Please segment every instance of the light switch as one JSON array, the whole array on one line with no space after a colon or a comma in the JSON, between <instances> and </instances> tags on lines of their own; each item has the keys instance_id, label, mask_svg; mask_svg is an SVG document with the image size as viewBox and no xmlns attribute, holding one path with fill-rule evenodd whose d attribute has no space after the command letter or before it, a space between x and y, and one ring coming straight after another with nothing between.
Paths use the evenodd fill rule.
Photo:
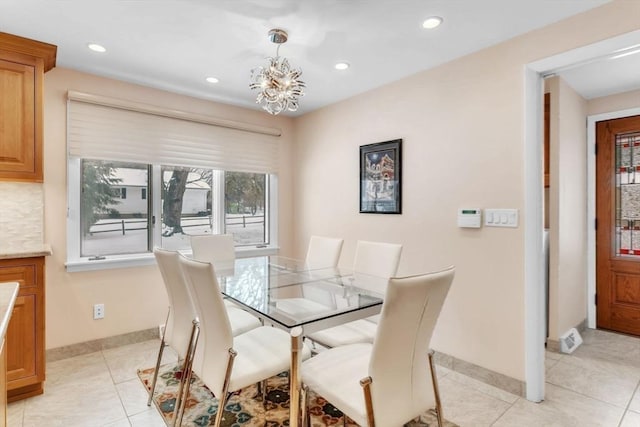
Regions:
<instances>
[{"instance_id":1,"label":"light switch","mask_svg":"<svg viewBox=\"0 0 640 427\"><path fill-rule=\"evenodd\" d=\"M518 227L518 209L485 209L485 226L500 227L509 227L514 228Z\"/></svg>"}]
</instances>

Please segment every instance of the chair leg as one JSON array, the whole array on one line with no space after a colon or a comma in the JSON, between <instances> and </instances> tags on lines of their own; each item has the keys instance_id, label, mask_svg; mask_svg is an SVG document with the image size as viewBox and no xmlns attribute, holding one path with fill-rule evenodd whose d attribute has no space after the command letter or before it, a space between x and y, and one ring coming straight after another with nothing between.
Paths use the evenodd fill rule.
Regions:
<instances>
[{"instance_id":1,"label":"chair leg","mask_svg":"<svg viewBox=\"0 0 640 427\"><path fill-rule=\"evenodd\" d=\"M437 377L434 356L434 352L435 351L431 350L428 355L433 387L436 406L436 413L437 417L438 427L443 427L443 417L442 408Z\"/></svg>"},{"instance_id":2,"label":"chair leg","mask_svg":"<svg viewBox=\"0 0 640 427\"><path fill-rule=\"evenodd\" d=\"M307 385L303 384L301 390L302 409L301 415L302 413L302 427L306 427L310 426L310 417L308 409L308 393L309 389Z\"/></svg>"},{"instance_id":3,"label":"chair leg","mask_svg":"<svg viewBox=\"0 0 640 427\"><path fill-rule=\"evenodd\" d=\"M231 348L229 350L229 356L226 373L223 385L223 389L221 395L219 399L219 404L218 409L215 420L214 427L220 427L222 421L224 409L228 396L228 390L235 357L237 356L237 352Z\"/></svg>"},{"instance_id":4,"label":"chair leg","mask_svg":"<svg viewBox=\"0 0 640 427\"><path fill-rule=\"evenodd\" d=\"M165 323L165 327L162 334L160 346L158 353L157 361L151 386L147 403L147 406L150 406L152 401L157 381L158 373L163 353L164 349L166 345L165 341L166 329L171 311L171 307L169 307Z\"/></svg>"},{"instance_id":5,"label":"chair leg","mask_svg":"<svg viewBox=\"0 0 640 427\"><path fill-rule=\"evenodd\" d=\"M372 378L370 376L360 380L360 385L363 387L367 417L368 427L375 427L375 422L372 402L371 389Z\"/></svg>"},{"instance_id":6,"label":"chair leg","mask_svg":"<svg viewBox=\"0 0 640 427\"><path fill-rule=\"evenodd\" d=\"M192 330L183 366L181 379L179 383L178 390L174 407L174 426L180 426L182 422L183 417L190 390L190 384L193 370L192 367L199 336L199 320L194 319L192 323Z\"/></svg>"}]
</instances>

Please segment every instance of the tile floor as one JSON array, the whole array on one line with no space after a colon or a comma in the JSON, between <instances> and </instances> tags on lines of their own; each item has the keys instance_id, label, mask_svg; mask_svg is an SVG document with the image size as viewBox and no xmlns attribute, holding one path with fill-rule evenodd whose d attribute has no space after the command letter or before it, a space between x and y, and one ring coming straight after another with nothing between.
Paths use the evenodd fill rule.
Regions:
<instances>
[{"instance_id":1,"label":"tile floor","mask_svg":"<svg viewBox=\"0 0 640 427\"><path fill-rule=\"evenodd\" d=\"M546 367L547 376L546 399L543 403L537 404L444 368L439 370L439 376L445 417L461 426L581 426L640 427L640 339L600 331L588 330L583 334L584 342L571 356L547 352ZM45 394L8 405L8 427L56 426L73 427L109 426L114 427L163 427L164 423L155 408L146 406L146 393L136 374L137 368L154 366L158 342L154 340L48 363ZM169 354L165 362L175 357Z\"/></svg>"}]
</instances>

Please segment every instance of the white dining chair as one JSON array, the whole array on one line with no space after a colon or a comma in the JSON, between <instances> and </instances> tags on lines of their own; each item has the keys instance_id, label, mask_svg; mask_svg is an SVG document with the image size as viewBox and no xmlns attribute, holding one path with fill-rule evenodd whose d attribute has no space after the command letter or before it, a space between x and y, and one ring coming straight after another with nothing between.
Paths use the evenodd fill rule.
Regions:
<instances>
[{"instance_id":1,"label":"white dining chair","mask_svg":"<svg viewBox=\"0 0 640 427\"><path fill-rule=\"evenodd\" d=\"M362 273L366 275L389 279L396 274L402 251L402 244L365 241L357 241L353 267L354 274ZM378 316L373 316L365 319L361 319L312 333L307 336L311 340L326 347L334 347L356 343L365 342L372 343L375 337L378 320ZM367 280L358 281L358 286L379 294L384 294L385 288L373 287L367 289L368 284Z\"/></svg>"},{"instance_id":2,"label":"white dining chair","mask_svg":"<svg viewBox=\"0 0 640 427\"><path fill-rule=\"evenodd\" d=\"M183 364L182 371L184 372L188 363L201 363L202 358L200 349L196 348L193 344L198 324L197 310L193 298L193 292L184 278L179 261L179 252L154 247L154 254L166 288L169 301L169 309L162 336L155 369L147 404L150 406L156 386L158 373L163 353L166 346L171 347L178 354L179 362ZM261 326L260 320L248 313L235 307L227 307L228 316L231 324L232 334L237 335ZM177 397L176 408L179 402L181 396ZM181 381L185 378L183 374Z\"/></svg>"},{"instance_id":3,"label":"white dining chair","mask_svg":"<svg viewBox=\"0 0 640 427\"><path fill-rule=\"evenodd\" d=\"M236 259L234 238L232 234L204 234L202 235L191 235L190 240L193 259L204 262L211 262L217 269L233 267L233 263ZM239 308L238 305L225 298L225 305L230 308Z\"/></svg>"},{"instance_id":4,"label":"white dining chair","mask_svg":"<svg viewBox=\"0 0 640 427\"><path fill-rule=\"evenodd\" d=\"M194 349L193 344L198 324L196 310L191 295L182 275L177 252L154 248L153 252L163 279L169 302L169 307L164 329L162 334L161 341L147 403L150 407L153 398L162 357L165 347L170 346L178 355L178 364L183 363L183 372L193 353ZM175 402L177 408L180 402ZM183 375L180 380L182 385Z\"/></svg>"},{"instance_id":5,"label":"white dining chair","mask_svg":"<svg viewBox=\"0 0 640 427\"><path fill-rule=\"evenodd\" d=\"M305 259L305 264L308 268L313 269L336 267L338 264L343 244L343 239L330 237L318 236L313 235L310 238Z\"/></svg>"},{"instance_id":6,"label":"white dining chair","mask_svg":"<svg viewBox=\"0 0 640 427\"><path fill-rule=\"evenodd\" d=\"M224 409L229 393L266 379L289 369L292 359L290 335L282 330L267 326L263 326L237 336L233 336L213 265L181 257L180 262L186 278L194 291L196 306L200 321L200 331L204 338L204 347L203 362L200 366L194 365L193 370L219 400L218 410L214 426L219 427L222 421ZM302 360L308 359L312 353L304 344L300 355ZM184 409L181 409L177 420L181 420ZM189 380L184 383L188 393Z\"/></svg>"},{"instance_id":7,"label":"white dining chair","mask_svg":"<svg viewBox=\"0 0 640 427\"><path fill-rule=\"evenodd\" d=\"M232 234L204 234L202 235L191 235L190 240L193 259L204 262L210 262L219 270L222 263L228 263L235 260L235 246Z\"/></svg>"},{"instance_id":8,"label":"white dining chair","mask_svg":"<svg viewBox=\"0 0 640 427\"><path fill-rule=\"evenodd\" d=\"M280 299L275 302L277 308L290 315L295 316L302 314L308 314L314 312L318 313L335 308L336 303L334 294L311 284L303 284L300 288L301 292L301 296ZM319 236L311 236L308 246L305 261L305 265L309 270L316 270L337 267L343 243L343 239ZM313 271L308 272L313 277Z\"/></svg>"},{"instance_id":9,"label":"white dining chair","mask_svg":"<svg viewBox=\"0 0 640 427\"><path fill-rule=\"evenodd\" d=\"M374 343L360 343L329 349L304 362L301 369L303 388L303 426L308 423L307 398L309 389L313 390L361 426L401 426L431 409L436 409L438 425L442 426L443 419L433 354L429 347L434 329L454 276L454 267L437 272L401 278L391 278L388 285Z\"/></svg>"}]
</instances>

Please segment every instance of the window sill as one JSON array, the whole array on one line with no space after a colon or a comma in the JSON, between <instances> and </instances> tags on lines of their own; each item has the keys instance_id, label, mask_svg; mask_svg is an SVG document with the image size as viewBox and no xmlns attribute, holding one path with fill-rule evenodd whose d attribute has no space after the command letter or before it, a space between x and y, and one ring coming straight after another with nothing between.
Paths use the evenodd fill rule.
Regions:
<instances>
[{"instance_id":1,"label":"window sill","mask_svg":"<svg viewBox=\"0 0 640 427\"><path fill-rule=\"evenodd\" d=\"M145 253L145 254L105 256L105 259L93 260L89 260L89 258L83 258L72 260L68 260L65 265L67 272L77 272L112 269L116 269L154 265L156 262L153 253ZM258 256L277 255L279 248L275 246L268 246L266 247L241 247L236 249L236 257L243 258ZM190 257L192 251L179 251Z\"/></svg>"}]
</instances>

